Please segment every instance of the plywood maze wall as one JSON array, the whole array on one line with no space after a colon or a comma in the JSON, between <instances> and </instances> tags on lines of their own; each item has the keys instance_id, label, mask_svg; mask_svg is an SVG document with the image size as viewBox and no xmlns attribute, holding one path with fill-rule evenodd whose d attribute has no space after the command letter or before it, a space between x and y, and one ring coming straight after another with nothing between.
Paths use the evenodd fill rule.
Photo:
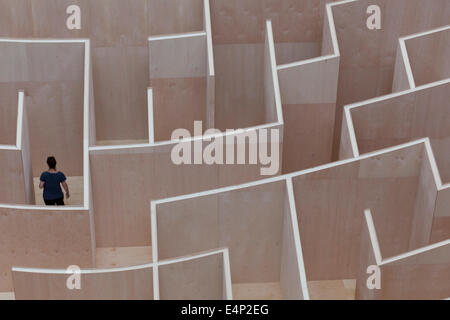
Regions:
<instances>
[{"instance_id":1,"label":"plywood maze wall","mask_svg":"<svg viewBox=\"0 0 450 320\"><path fill-rule=\"evenodd\" d=\"M17 299L442 299L450 298L450 4L449 0L245 0L0 0L0 298ZM66 174L72 195L64 207L44 206L38 184L48 155L56 156L58 168ZM216 143L223 149L214 149L214 161L207 161L203 152ZM174 150L183 149L184 163L174 161Z\"/></svg>"}]
</instances>

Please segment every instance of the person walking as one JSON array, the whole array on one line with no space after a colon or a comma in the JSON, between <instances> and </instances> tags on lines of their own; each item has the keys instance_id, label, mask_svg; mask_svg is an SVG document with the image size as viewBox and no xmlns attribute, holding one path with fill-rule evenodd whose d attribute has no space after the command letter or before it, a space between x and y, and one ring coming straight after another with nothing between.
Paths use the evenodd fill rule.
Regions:
<instances>
[{"instance_id":1,"label":"person walking","mask_svg":"<svg viewBox=\"0 0 450 320\"><path fill-rule=\"evenodd\" d=\"M44 190L43 195L44 201L46 205L53 205L64 206L64 195L61 188L61 184L64 189L66 193L66 198L69 199L70 195L68 186L66 182L66 177L63 172L57 171L56 166L57 163L55 157L51 156L47 158L48 170L43 172L40 177L40 183L39 188Z\"/></svg>"}]
</instances>

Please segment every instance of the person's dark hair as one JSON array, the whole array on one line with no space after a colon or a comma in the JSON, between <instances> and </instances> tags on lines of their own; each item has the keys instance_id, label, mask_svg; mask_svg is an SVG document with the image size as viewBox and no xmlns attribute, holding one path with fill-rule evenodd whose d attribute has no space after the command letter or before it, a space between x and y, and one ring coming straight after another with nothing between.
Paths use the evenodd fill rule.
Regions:
<instances>
[{"instance_id":1,"label":"person's dark hair","mask_svg":"<svg viewBox=\"0 0 450 320\"><path fill-rule=\"evenodd\" d=\"M51 156L47 158L47 163L50 169L56 169L56 165L57 163L55 157Z\"/></svg>"}]
</instances>

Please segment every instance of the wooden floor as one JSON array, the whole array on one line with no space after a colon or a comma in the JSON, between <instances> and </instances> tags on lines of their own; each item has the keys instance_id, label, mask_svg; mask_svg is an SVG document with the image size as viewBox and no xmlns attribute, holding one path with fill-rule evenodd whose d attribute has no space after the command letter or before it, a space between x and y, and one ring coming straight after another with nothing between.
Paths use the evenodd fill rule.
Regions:
<instances>
[{"instance_id":1,"label":"wooden floor","mask_svg":"<svg viewBox=\"0 0 450 320\"><path fill-rule=\"evenodd\" d=\"M152 262L152 246L147 246L143 247L128 247L106 248L96 248L96 268L101 269L113 268L120 267L127 267L145 264Z\"/></svg>"},{"instance_id":2,"label":"wooden floor","mask_svg":"<svg viewBox=\"0 0 450 320\"><path fill-rule=\"evenodd\" d=\"M15 297L14 292L0 292L0 300L15 300Z\"/></svg>"},{"instance_id":3,"label":"wooden floor","mask_svg":"<svg viewBox=\"0 0 450 320\"><path fill-rule=\"evenodd\" d=\"M234 300L282 300L281 288L279 282L272 283L241 283L232 285L233 297Z\"/></svg>"},{"instance_id":4,"label":"wooden floor","mask_svg":"<svg viewBox=\"0 0 450 320\"><path fill-rule=\"evenodd\" d=\"M70 199L64 199L65 205L72 206L83 206L83 177L67 177L67 183L69 187L70 195ZM36 202L36 205L45 205L43 198L43 189L39 189L39 177L34 177L34 186Z\"/></svg>"},{"instance_id":5,"label":"wooden floor","mask_svg":"<svg viewBox=\"0 0 450 320\"><path fill-rule=\"evenodd\" d=\"M355 300L356 280L351 279L349 280L337 280L315 281L308 281L308 287L311 300Z\"/></svg>"},{"instance_id":6,"label":"wooden floor","mask_svg":"<svg viewBox=\"0 0 450 320\"><path fill-rule=\"evenodd\" d=\"M308 287L311 300L354 300L355 298L356 280L337 280L315 281L308 281ZM276 283L248 283L234 284L232 285L233 293L233 299L238 300L282 300L283 298L280 283L274 282Z\"/></svg>"}]
</instances>

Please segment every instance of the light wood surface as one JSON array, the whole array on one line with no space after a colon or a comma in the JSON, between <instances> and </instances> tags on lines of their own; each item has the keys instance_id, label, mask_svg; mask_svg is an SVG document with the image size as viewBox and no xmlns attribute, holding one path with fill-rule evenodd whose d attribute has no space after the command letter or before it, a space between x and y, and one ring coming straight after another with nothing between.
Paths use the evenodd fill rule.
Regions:
<instances>
[{"instance_id":1,"label":"light wood surface","mask_svg":"<svg viewBox=\"0 0 450 320\"><path fill-rule=\"evenodd\" d=\"M30 43L0 42L0 49L3 55L0 64L4 71L0 77L0 82L8 83L9 89L17 93L18 90L24 90L27 97L25 104L28 113L31 155L33 171L38 171L45 166L45 160L50 155L55 156L60 166L64 166L68 175L82 175L82 169L83 109L84 43Z\"/></svg>"},{"instance_id":2,"label":"light wood surface","mask_svg":"<svg viewBox=\"0 0 450 320\"><path fill-rule=\"evenodd\" d=\"M450 120L450 111L448 107L448 95L450 83L443 83L409 93L373 102L364 103L350 110L356 139L360 154L362 154L429 136L441 177L444 183L450 179L450 166L448 161L450 137L450 132L448 124ZM343 131L349 129L343 127Z\"/></svg>"},{"instance_id":3,"label":"light wood surface","mask_svg":"<svg viewBox=\"0 0 450 320\"><path fill-rule=\"evenodd\" d=\"M140 265L147 264L152 262L152 247L114 247L112 248L96 248L96 268L100 269L104 269L122 267L127 267Z\"/></svg>"},{"instance_id":4,"label":"light wood surface","mask_svg":"<svg viewBox=\"0 0 450 320\"><path fill-rule=\"evenodd\" d=\"M416 193L416 199L411 228L412 228L409 245L409 250L414 250L429 244L432 232L432 227L435 211L437 198L438 194L437 185L433 174L431 165L429 161L422 161L420 171L418 186ZM426 154L421 157L426 158Z\"/></svg>"},{"instance_id":5,"label":"light wood surface","mask_svg":"<svg viewBox=\"0 0 450 320\"><path fill-rule=\"evenodd\" d=\"M91 178L96 231L97 246L104 247L150 246L150 201L167 197L202 191L219 187L234 185L267 177L262 175L260 168L267 166L256 164L237 165L227 164L200 165L192 164L175 165L171 158L172 149L176 142L166 144L105 150L94 150L90 152ZM282 126L274 125L271 129L280 130L280 140L282 136ZM203 149L212 142L205 139L202 143ZM244 133L237 133L231 136L236 141L236 136L244 136ZM274 147L280 145L280 151L282 141L274 142ZM272 143L269 139L268 148L272 148ZM197 152L191 143L193 153ZM278 158L281 167L281 153ZM249 150L247 138L246 149Z\"/></svg>"},{"instance_id":6,"label":"light wood surface","mask_svg":"<svg viewBox=\"0 0 450 320\"><path fill-rule=\"evenodd\" d=\"M0 150L0 171L0 178L2 182L0 185L0 203L25 204L27 203L25 184L24 170L22 160L22 152L19 150Z\"/></svg>"},{"instance_id":7,"label":"light wood surface","mask_svg":"<svg viewBox=\"0 0 450 320\"><path fill-rule=\"evenodd\" d=\"M408 251L411 230L405 227L412 223L418 185L421 163L428 160L423 157L423 144L403 149L333 167L293 177L293 182L303 253L308 281L342 279L355 279L359 264L359 242L364 209L369 207L373 209L375 222L380 230L380 245L388 256Z\"/></svg>"},{"instance_id":8,"label":"light wood surface","mask_svg":"<svg viewBox=\"0 0 450 320\"><path fill-rule=\"evenodd\" d=\"M314 281L308 281L308 287L311 300L355 300L356 280L352 279L345 280L336 280Z\"/></svg>"},{"instance_id":9,"label":"light wood surface","mask_svg":"<svg viewBox=\"0 0 450 320\"><path fill-rule=\"evenodd\" d=\"M148 144L150 140L146 139L141 139L143 140L97 140L96 143L97 146L106 146L123 145L142 144Z\"/></svg>"},{"instance_id":10,"label":"light wood surface","mask_svg":"<svg viewBox=\"0 0 450 320\"><path fill-rule=\"evenodd\" d=\"M15 300L15 297L14 292L0 292L0 300Z\"/></svg>"},{"instance_id":11,"label":"light wood surface","mask_svg":"<svg viewBox=\"0 0 450 320\"><path fill-rule=\"evenodd\" d=\"M363 223L361 243L361 262L360 269L357 280L357 288L356 295L357 299L382 299L386 300L399 299L445 299L450 291L450 284L447 280L450 275L450 240L436 244L432 246L423 247L419 250L407 252L401 255L391 258L378 248L378 243L377 238L380 232L380 228L371 224L370 219L366 216L366 221ZM380 288L373 290L369 289L366 285L366 280L368 276L365 269L371 265L378 266L381 277L380 282Z\"/></svg>"},{"instance_id":12,"label":"light wood surface","mask_svg":"<svg viewBox=\"0 0 450 320\"><path fill-rule=\"evenodd\" d=\"M229 247L230 255L231 278L234 290L238 290L238 295L245 299L270 297L275 298L281 296L285 299L303 299L300 269L301 258L297 254L289 200L287 198L285 180L281 181L204 196L193 196L186 199L171 202L156 204L156 211L158 250L158 259L165 259L220 247ZM172 230L177 230L175 238ZM256 293L260 289L264 292ZM262 288L256 284L261 283Z\"/></svg>"},{"instance_id":13,"label":"light wood surface","mask_svg":"<svg viewBox=\"0 0 450 320\"><path fill-rule=\"evenodd\" d=\"M88 212L83 210L68 210L64 211L58 210L50 211L43 209L13 209L0 207L0 240L2 244L0 248L0 268L1 272L0 283L0 291L12 291L11 266L53 268L66 268L73 263L83 267L93 267L92 257L93 251L92 245L90 220Z\"/></svg>"},{"instance_id":14,"label":"light wood surface","mask_svg":"<svg viewBox=\"0 0 450 320\"><path fill-rule=\"evenodd\" d=\"M405 44L409 59L413 76L416 86L418 86L445 79L450 78L450 63L448 58L450 55L450 25L446 29L419 36L405 40Z\"/></svg>"},{"instance_id":15,"label":"light wood surface","mask_svg":"<svg viewBox=\"0 0 450 320\"><path fill-rule=\"evenodd\" d=\"M197 259L158 266L160 298L162 300L185 300L189 299L196 300L220 300L224 298L223 294L224 290L224 273L223 256L220 254L216 254Z\"/></svg>"},{"instance_id":16,"label":"light wood surface","mask_svg":"<svg viewBox=\"0 0 450 320\"><path fill-rule=\"evenodd\" d=\"M450 24L449 0L434 0L432 6L419 0L353 0L329 8L332 16L326 15L325 4L333 0L39 0L0 0L0 38L90 39L92 68L84 75L86 60L84 43L28 43L0 41L0 265L0 299L224 299L229 279L235 299L304 299L320 299L440 299L450 297L450 248L450 187L441 185L450 182L449 82L429 83L449 78L450 29L409 36ZM203 129L214 127L223 130L269 124L280 133L280 141L270 141L269 146L281 147L277 173L295 173L259 183L262 165L174 165L170 154L176 143L168 141L174 128L185 128L193 133L193 120L203 120ZM44 208L38 175L46 169L45 158L54 154L59 168L67 175L71 196L64 208ZM26 91L21 147L16 150L2 146L16 144L17 90ZM72 3L82 7L82 30L67 30L64 11ZM82 290L67 290L65 269L73 263L83 268ZM382 30L369 30L366 25L368 5L379 5L382 13ZM382 273L382 290L369 290L366 285L368 265L379 265ZM153 124L148 124L147 90L153 88ZM430 138L398 149L367 155L372 152L423 138ZM297 172L339 159L350 159L361 153L363 157L302 172ZM227 278L228 251L194 256L202 252L219 248L229 250L231 279ZM156 202L151 213L151 201L205 191L209 192ZM90 118L82 118L86 98L90 101ZM410 91L409 63L416 86L427 85ZM83 125L89 124L89 152L86 147ZM373 227L363 215L365 208L372 209ZM154 129L156 144L148 139L149 125ZM343 114L343 106L354 103L348 117ZM211 141L202 137L195 144L204 147ZM84 97L85 81L89 81L90 97ZM392 93L397 94L375 100L357 102ZM282 107L277 102L278 80ZM407 36L404 48L398 41Z\"/></svg>"},{"instance_id":17,"label":"light wood surface","mask_svg":"<svg viewBox=\"0 0 450 320\"><path fill-rule=\"evenodd\" d=\"M179 259L162 261L157 265L147 264L118 268L94 269L86 269L82 268L79 272L80 280L80 288L71 290L67 286L68 279L73 274L67 273L65 269L44 269L14 268L13 272L15 295L16 299L21 300L27 299L72 300L133 300L170 299L174 300L183 299L215 300L227 298L226 290L231 284L227 281L225 266L227 259L225 255L226 249L187 256ZM154 280L158 281L158 286L154 287ZM132 250L136 252L137 248L120 250ZM158 273L153 269L158 267Z\"/></svg>"},{"instance_id":18,"label":"light wood surface","mask_svg":"<svg viewBox=\"0 0 450 320\"><path fill-rule=\"evenodd\" d=\"M396 58L395 63L393 81L392 88L392 92L398 92L406 90L411 89L411 85L410 81L408 77L408 68L410 68L410 64L407 51L403 49L400 43L398 44Z\"/></svg>"},{"instance_id":19,"label":"light wood surface","mask_svg":"<svg viewBox=\"0 0 450 320\"><path fill-rule=\"evenodd\" d=\"M239 283L233 284L233 299L236 300L282 300L283 298L281 291L280 282L273 282L271 283Z\"/></svg>"},{"instance_id":20,"label":"light wood surface","mask_svg":"<svg viewBox=\"0 0 450 320\"><path fill-rule=\"evenodd\" d=\"M268 282L279 281L281 264L281 245L283 236L284 197L285 187L283 182L274 183L246 189L240 189L226 193L160 204L156 209L157 215L158 253L159 259L166 259L221 247L228 247L230 251L231 274L233 283ZM172 236L175 229L178 236Z\"/></svg>"},{"instance_id":21,"label":"light wood surface","mask_svg":"<svg viewBox=\"0 0 450 320\"><path fill-rule=\"evenodd\" d=\"M340 60L335 129L333 158L336 159L338 155L342 120L343 106L359 101L391 93L398 41L399 37L430 30L450 24L450 6L447 0L440 0L434 1L432 6L420 0L359 0L337 5L332 8L339 46L341 55ZM367 28L367 17L366 10L371 5L377 5L381 8L382 22L382 29L374 31Z\"/></svg>"},{"instance_id":22,"label":"light wood surface","mask_svg":"<svg viewBox=\"0 0 450 320\"><path fill-rule=\"evenodd\" d=\"M70 275L64 273L46 273L13 271L15 295L17 300L124 300L128 299L141 300L151 300L154 298L153 293L153 272L152 267L146 267L128 271L105 272L93 273L82 273L80 278L81 284L80 289L69 290L66 285L67 280Z\"/></svg>"}]
</instances>

